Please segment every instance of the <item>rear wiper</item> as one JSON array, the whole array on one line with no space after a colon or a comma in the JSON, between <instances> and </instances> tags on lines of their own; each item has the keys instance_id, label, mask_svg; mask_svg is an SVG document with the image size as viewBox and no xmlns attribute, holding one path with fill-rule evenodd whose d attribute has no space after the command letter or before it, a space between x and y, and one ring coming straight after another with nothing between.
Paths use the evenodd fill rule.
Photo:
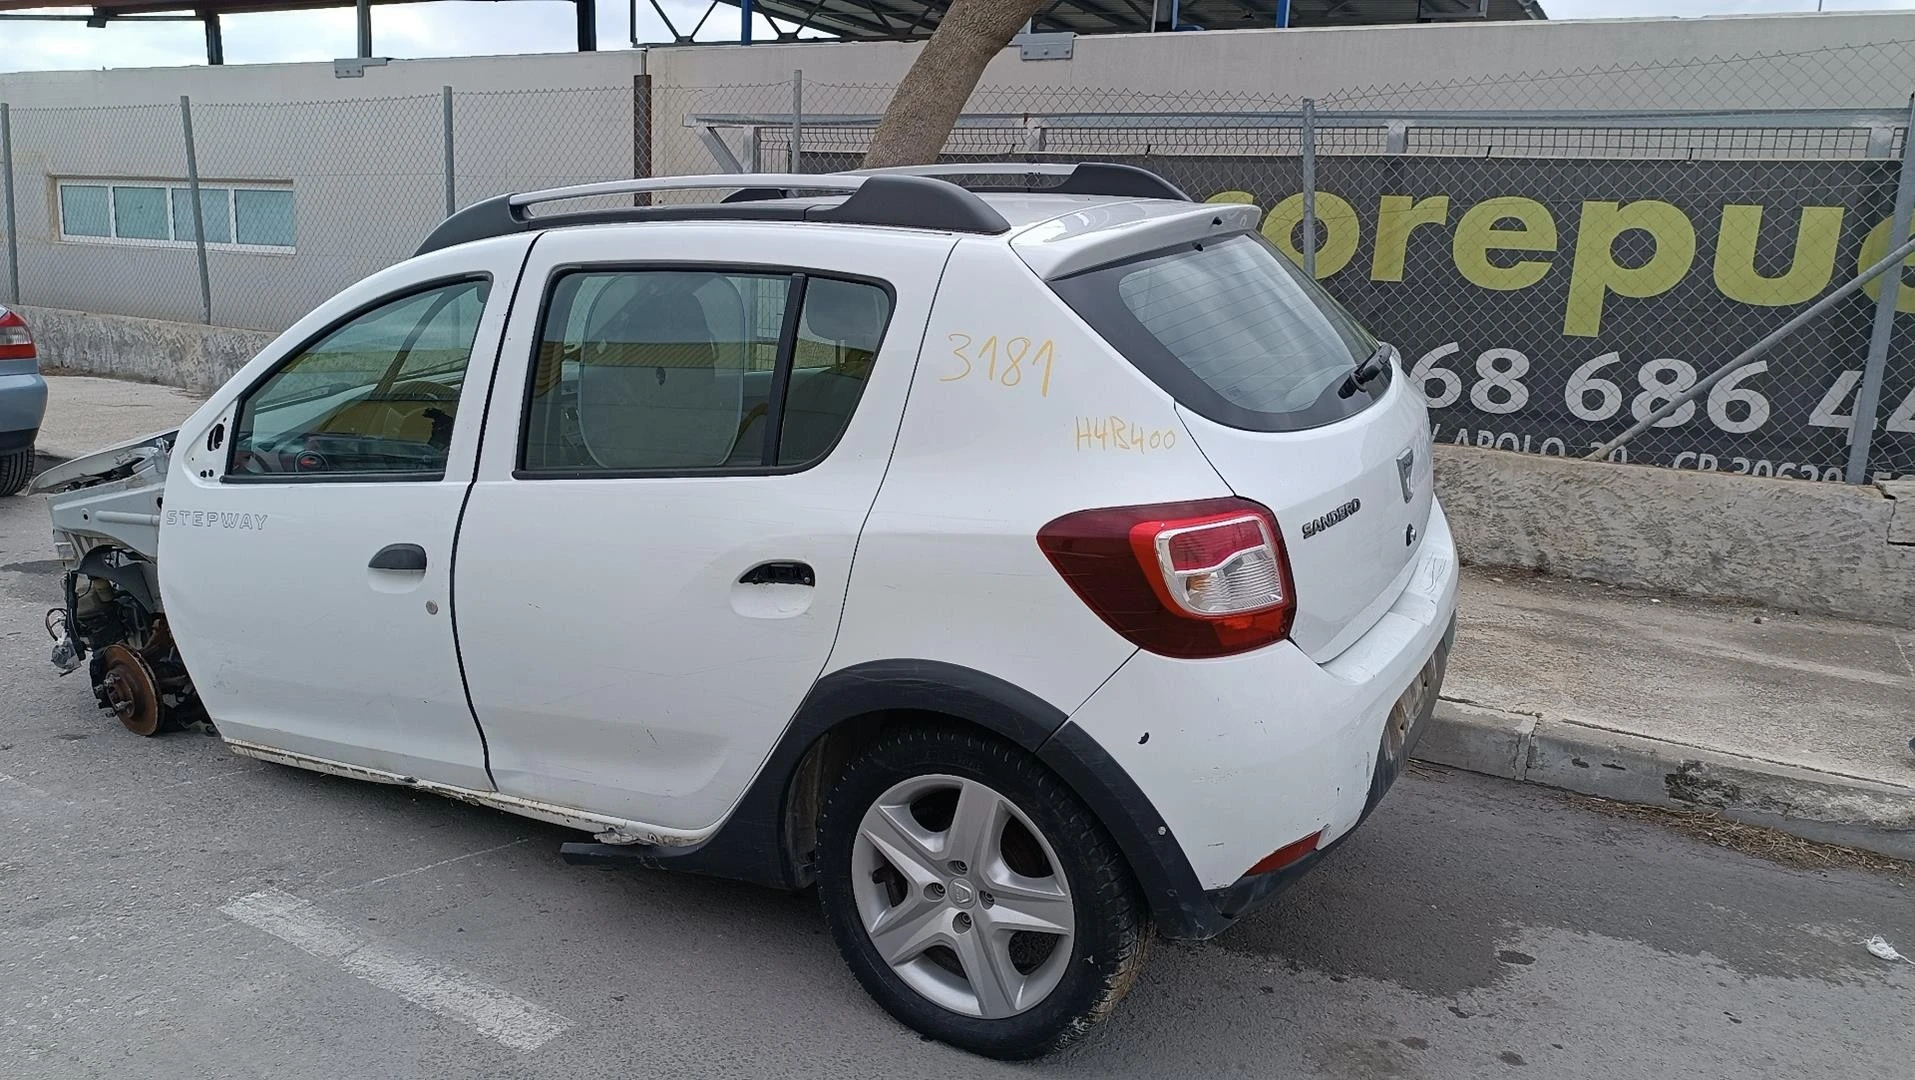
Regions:
<instances>
[{"instance_id":1,"label":"rear wiper","mask_svg":"<svg viewBox=\"0 0 1915 1080\"><path fill-rule=\"evenodd\" d=\"M1384 343L1379 345L1367 359L1357 363L1341 388L1341 396L1346 398L1389 370L1392 347Z\"/></svg>"}]
</instances>

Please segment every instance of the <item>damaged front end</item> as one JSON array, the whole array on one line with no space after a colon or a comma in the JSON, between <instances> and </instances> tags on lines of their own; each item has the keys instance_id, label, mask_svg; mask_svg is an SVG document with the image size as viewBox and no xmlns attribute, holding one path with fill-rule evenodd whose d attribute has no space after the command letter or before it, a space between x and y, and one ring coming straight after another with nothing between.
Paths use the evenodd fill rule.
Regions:
<instances>
[{"instance_id":1,"label":"damaged front end","mask_svg":"<svg viewBox=\"0 0 1915 1080\"><path fill-rule=\"evenodd\" d=\"M129 730L143 736L208 722L207 717L166 624L158 583L157 546L167 467L177 432L166 432L125 443L51 468L34 479L33 490L47 495L57 555L65 568L64 607L48 611L47 628L55 640L51 661L66 675L86 663L96 700Z\"/></svg>"}]
</instances>

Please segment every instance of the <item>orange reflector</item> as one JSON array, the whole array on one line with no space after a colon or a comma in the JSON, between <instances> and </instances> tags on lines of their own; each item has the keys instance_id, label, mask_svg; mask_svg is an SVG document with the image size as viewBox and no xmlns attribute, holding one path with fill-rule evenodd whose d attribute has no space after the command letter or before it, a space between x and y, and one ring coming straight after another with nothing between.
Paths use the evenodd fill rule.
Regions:
<instances>
[{"instance_id":1,"label":"orange reflector","mask_svg":"<svg viewBox=\"0 0 1915 1080\"><path fill-rule=\"evenodd\" d=\"M1295 863L1304 857L1316 851L1322 834L1320 830L1278 849L1255 864L1246 872L1245 877L1273 872L1282 869Z\"/></svg>"}]
</instances>

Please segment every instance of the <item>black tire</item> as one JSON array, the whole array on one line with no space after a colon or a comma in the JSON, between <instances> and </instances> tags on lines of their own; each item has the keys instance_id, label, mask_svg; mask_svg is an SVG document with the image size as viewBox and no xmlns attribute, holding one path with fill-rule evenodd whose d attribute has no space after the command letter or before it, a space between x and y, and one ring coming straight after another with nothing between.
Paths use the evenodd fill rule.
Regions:
<instances>
[{"instance_id":1,"label":"black tire","mask_svg":"<svg viewBox=\"0 0 1915 1080\"><path fill-rule=\"evenodd\" d=\"M10 496L23 491L32 475L35 457L33 449L29 447L0 453L0 497Z\"/></svg>"},{"instance_id":2,"label":"black tire","mask_svg":"<svg viewBox=\"0 0 1915 1080\"><path fill-rule=\"evenodd\" d=\"M912 727L886 735L856 756L829 791L820 820L820 895L825 918L849 967L871 997L893 1017L922 1034L975 1053L1002 1060L1037 1057L1073 1042L1111 1013L1139 976L1152 930L1148 910L1124 858L1097 819L1054 774L1024 750L980 733L933 727ZM880 955L862 921L853 888L854 844L866 812L893 786L916 777L942 774L975 781L993 789L1027 818L1053 850L1074 907L1075 923L1068 966L1050 993L1025 1010L996 1020L953 1011L914 990Z\"/></svg>"}]
</instances>

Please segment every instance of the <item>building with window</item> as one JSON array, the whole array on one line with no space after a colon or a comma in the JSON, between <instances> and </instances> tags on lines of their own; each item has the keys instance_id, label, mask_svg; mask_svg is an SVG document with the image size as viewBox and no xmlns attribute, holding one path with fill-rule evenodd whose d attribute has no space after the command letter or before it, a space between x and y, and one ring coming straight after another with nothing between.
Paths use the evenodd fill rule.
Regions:
<instances>
[{"instance_id":1,"label":"building with window","mask_svg":"<svg viewBox=\"0 0 1915 1080\"><path fill-rule=\"evenodd\" d=\"M190 190L183 179L139 181L61 177L56 181L61 241L186 246L194 245L198 238ZM201 226L208 248L258 250L290 253L295 250L295 223L292 185L203 183L200 188Z\"/></svg>"}]
</instances>

